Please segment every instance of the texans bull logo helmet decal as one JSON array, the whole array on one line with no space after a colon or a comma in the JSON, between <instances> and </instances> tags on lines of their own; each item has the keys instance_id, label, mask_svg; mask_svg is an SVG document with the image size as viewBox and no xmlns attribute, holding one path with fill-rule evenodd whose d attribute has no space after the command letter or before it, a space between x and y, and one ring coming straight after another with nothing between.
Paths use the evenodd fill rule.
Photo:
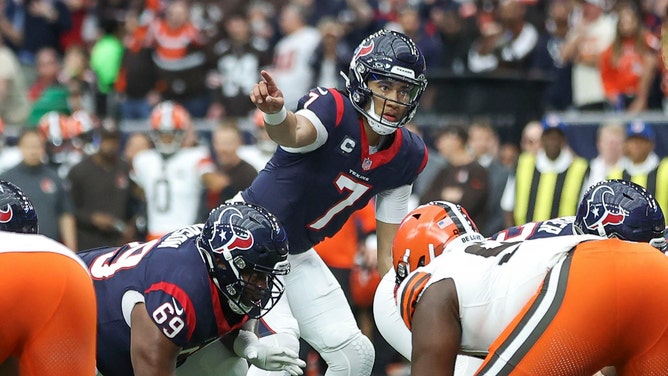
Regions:
<instances>
[{"instance_id":1,"label":"texans bull logo helmet decal","mask_svg":"<svg viewBox=\"0 0 668 376\"><path fill-rule=\"evenodd\" d=\"M7 223L11 221L13 217L13 212L12 208L10 204L6 204L5 207L0 208L0 223ZM0 192L4 193L4 189L0 186Z\"/></svg>"},{"instance_id":2,"label":"texans bull logo helmet decal","mask_svg":"<svg viewBox=\"0 0 668 376\"><path fill-rule=\"evenodd\" d=\"M209 239L209 243L212 245L212 249L214 253L222 254L224 250L247 250L253 248L254 240L252 233L246 229L232 225L232 218L236 217L243 218L243 216L238 209L231 207L221 211L217 225L220 231L218 232L220 239ZM226 217L224 216L229 216L228 223L224 223L220 222L220 218ZM217 235L214 230L213 237Z\"/></svg>"},{"instance_id":3,"label":"texans bull logo helmet decal","mask_svg":"<svg viewBox=\"0 0 668 376\"><path fill-rule=\"evenodd\" d=\"M614 196L615 194L612 188L605 186L600 186L595 189L592 194L591 199L587 200L587 213L584 218L584 222L587 228L591 230L596 230L599 225L605 226L622 224L629 212L617 204L607 203L605 199L606 195Z\"/></svg>"}]
</instances>

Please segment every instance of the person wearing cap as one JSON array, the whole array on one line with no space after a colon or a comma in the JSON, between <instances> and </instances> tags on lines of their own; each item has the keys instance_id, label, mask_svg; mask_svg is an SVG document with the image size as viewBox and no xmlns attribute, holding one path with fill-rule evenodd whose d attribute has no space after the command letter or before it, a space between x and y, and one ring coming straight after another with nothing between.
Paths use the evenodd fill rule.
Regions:
<instances>
[{"instance_id":1,"label":"person wearing cap","mask_svg":"<svg viewBox=\"0 0 668 376\"><path fill-rule=\"evenodd\" d=\"M633 120L627 124L626 132L625 153L628 157L628 161L622 175L623 179L632 181L646 188L650 193L654 195L661 208L668 208L668 157L660 159L654 151L655 145L655 133L651 125L639 120Z\"/></svg>"},{"instance_id":2,"label":"person wearing cap","mask_svg":"<svg viewBox=\"0 0 668 376\"><path fill-rule=\"evenodd\" d=\"M572 87L573 103L578 110L601 110L606 108L608 104L601 77L599 66L600 56L611 44L615 38L616 28L616 19L611 14L606 14L604 0L579 0L580 6L574 8L571 12L572 19L576 20L561 48L561 57L565 64L572 63Z\"/></svg>"},{"instance_id":3,"label":"person wearing cap","mask_svg":"<svg viewBox=\"0 0 668 376\"><path fill-rule=\"evenodd\" d=\"M541 146L536 155L525 152L520 155L514 176L509 177L502 199L501 205L506 214L506 226L509 227L535 221L539 221L562 216L575 215L578 206L579 200L583 193L589 172L588 162L583 158L576 155L569 147L565 131L567 126L558 117L550 115L542 119L543 131L541 138Z\"/></svg>"}]
</instances>

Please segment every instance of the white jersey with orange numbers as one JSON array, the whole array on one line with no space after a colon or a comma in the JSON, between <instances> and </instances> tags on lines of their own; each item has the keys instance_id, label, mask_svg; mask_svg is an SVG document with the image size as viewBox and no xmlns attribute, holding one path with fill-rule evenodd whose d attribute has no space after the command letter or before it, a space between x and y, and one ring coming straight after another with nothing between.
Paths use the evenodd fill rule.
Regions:
<instances>
[{"instance_id":1,"label":"white jersey with orange numbers","mask_svg":"<svg viewBox=\"0 0 668 376\"><path fill-rule=\"evenodd\" d=\"M575 246L583 241L601 239L590 235L572 235L519 242L502 242L491 240L475 243L470 243L445 251L429 264L414 271L402 282L396 294L396 299L400 314L410 329L413 312L422 292L433 283L449 278L454 281L459 301L459 313L462 329L461 349L464 353L472 355L485 354L492 343L537 291L550 269L564 259Z\"/></svg>"},{"instance_id":2,"label":"white jersey with orange numbers","mask_svg":"<svg viewBox=\"0 0 668 376\"><path fill-rule=\"evenodd\" d=\"M212 172L216 169L205 146L182 148L170 157L165 158L155 149L142 151L136 155L133 161L133 178L144 191L147 209L147 224L149 236L160 236L174 230L194 224L197 219L197 215L203 188L202 177L205 173Z\"/></svg>"}]
</instances>

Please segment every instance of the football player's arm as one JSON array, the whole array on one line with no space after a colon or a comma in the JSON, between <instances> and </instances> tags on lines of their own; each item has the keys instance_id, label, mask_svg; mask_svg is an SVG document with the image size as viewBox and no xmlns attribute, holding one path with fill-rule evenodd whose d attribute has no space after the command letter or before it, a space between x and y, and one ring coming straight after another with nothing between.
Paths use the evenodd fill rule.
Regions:
<instances>
[{"instance_id":1,"label":"football player's arm","mask_svg":"<svg viewBox=\"0 0 668 376\"><path fill-rule=\"evenodd\" d=\"M461 336L461 326L459 316L459 304L453 279L444 279L429 286L425 291L416 305L412 320L412 340L411 375L416 376L434 375L445 376L454 375L455 361L460 348Z\"/></svg>"},{"instance_id":2,"label":"football player's arm","mask_svg":"<svg viewBox=\"0 0 668 376\"><path fill-rule=\"evenodd\" d=\"M135 376L168 375L175 375L177 357L181 350L181 348L169 340L156 325L149 315L144 303L139 303L134 306L131 315L131 342L130 351L133 368Z\"/></svg>"},{"instance_id":3,"label":"football player's arm","mask_svg":"<svg viewBox=\"0 0 668 376\"><path fill-rule=\"evenodd\" d=\"M295 113L286 109L284 105L285 102L282 93L271 76L267 71L262 70L261 73L263 80L256 84L250 94L250 98L257 108L264 113L263 117L265 125L265 129L272 140L284 147L298 148L310 145L316 141L317 133L315 126L305 117L296 115Z\"/></svg>"},{"instance_id":4,"label":"football player's arm","mask_svg":"<svg viewBox=\"0 0 668 376\"><path fill-rule=\"evenodd\" d=\"M377 270L384 276L392 266L392 244L400 223L409 212L408 205L412 189L412 185L405 185L393 189L378 193L376 196L376 225L377 247Z\"/></svg>"}]
</instances>

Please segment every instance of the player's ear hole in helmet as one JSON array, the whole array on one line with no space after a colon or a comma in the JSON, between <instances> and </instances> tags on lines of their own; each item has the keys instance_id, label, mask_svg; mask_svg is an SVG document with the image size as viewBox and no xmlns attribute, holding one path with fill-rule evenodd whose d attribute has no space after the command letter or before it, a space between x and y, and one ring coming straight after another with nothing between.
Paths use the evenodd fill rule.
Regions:
<instances>
[{"instance_id":1,"label":"player's ear hole in helmet","mask_svg":"<svg viewBox=\"0 0 668 376\"><path fill-rule=\"evenodd\" d=\"M287 274L290 268L287 260L288 248L287 233L276 217L260 206L243 202L225 203L211 211L197 240L197 246L208 269L213 282L228 303L229 307L237 314L246 314L253 318L260 318L273 307L282 295L285 288L277 276Z\"/></svg>"},{"instance_id":2,"label":"player's ear hole in helmet","mask_svg":"<svg viewBox=\"0 0 668 376\"><path fill-rule=\"evenodd\" d=\"M418 207L412 211L403 219L395 236L392 247L393 263L398 284L411 272L421 266L429 264L434 258L443 253L446 246L458 242L462 244L484 240L477 227L464 208L460 205L445 201L433 201Z\"/></svg>"},{"instance_id":3,"label":"player's ear hole in helmet","mask_svg":"<svg viewBox=\"0 0 668 376\"><path fill-rule=\"evenodd\" d=\"M604 237L640 242L649 242L654 239L663 238L665 227L665 220L663 212L654 197L643 187L630 181L619 179L610 179L596 183L587 189L579 205L574 222L575 233L596 235Z\"/></svg>"},{"instance_id":4,"label":"player's ear hole in helmet","mask_svg":"<svg viewBox=\"0 0 668 376\"><path fill-rule=\"evenodd\" d=\"M38 233L38 219L37 214L31 201L19 187L8 181L0 180L0 231L35 234Z\"/></svg>"},{"instance_id":5,"label":"player's ear hole in helmet","mask_svg":"<svg viewBox=\"0 0 668 376\"><path fill-rule=\"evenodd\" d=\"M349 69L347 76L344 76L349 97L354 107L367 119L370 126L376 133L383 135L391 134L411 120L415 114L421 97L427 85L425 74L426 68L424 56L412 40L402 33L386 30L379 30L362 41L355 51ZM382 108L375 108L378 104Z\"/></svg>"}]
</instances>

